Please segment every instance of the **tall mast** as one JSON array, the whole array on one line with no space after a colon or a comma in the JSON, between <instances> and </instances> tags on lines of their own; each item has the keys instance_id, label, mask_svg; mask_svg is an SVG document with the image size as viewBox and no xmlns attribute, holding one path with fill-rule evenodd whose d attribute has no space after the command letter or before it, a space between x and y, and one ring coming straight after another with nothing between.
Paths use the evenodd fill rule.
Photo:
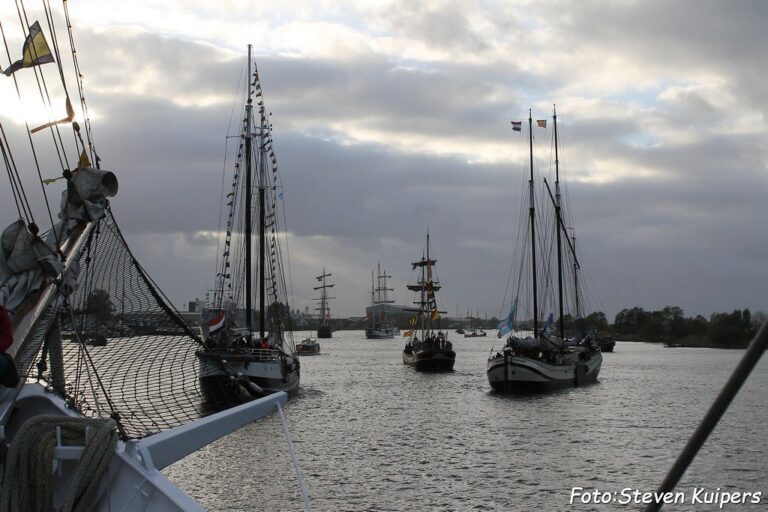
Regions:
<instances>
[{"instance_id":1,"label":"tall mast","mask_svg":"<svg viewBox=\"0 0 768 512\"><path fill-rule=\"evenodd\" d=\"M377 290L378 294L378 302L383 305L382 310L385 324L388 317L388 307L386 304L394 303L394 300L389 300L386 292L394 290L387 288L387 279L392 277L391 275L387 275L386 270L382 273L379 261L378 268L378 286Z\"/></svg>"},{"instance_id":2,"label":"tall mast","mask_svg":"<svg viewBox=\"0 0 768 512\"><path fill-rule=\"evenodd\" d=\"M425 281L424 287L425 289L431 286L431 267L429 250L430 248L430 237L427 229L426 251L426 282L423 278L422 280ZM431 332L432 327L431 325L432 319L431 304L427 304L427 322L428 328ZM427 290L427 302L429 302L430 295L430 290ZM425 270L422 266L422 276L424 276Z\"/></svg>"},{"instance_id":3,"label":"tall mast","mask_svg":"<svg viewBox=\"0 0 768 512\"><path fill-rule=\"evenodd\" d=\"M375 285L374 284L374 272L372 269L371 274L371 325L375 325L376 313Z\"/></svg>"},{"instance_id":4,"label":"tall mast","mask_svg":"<svg viewBox=\"0 0 768 512\"><path fill-rule=\"evenodd\" d=\"M260 109L260 118L261 120L259 146L259 221L259 309L260 315L259 324L260 336L263 340L265 336L266 302L265 294L266 288L265 262L266 258L266 236L265 232L266 222L266 178L265 174L266 164L266 155L264 147L264 137L267 126L264 125L264 107L262 102Z\"/></svg>"},{"instance_id":5,"label":"tall mast","mask_svg":"<svg viewBox=\"0 0 768 512\"><path fill-rule=\"evenodd\" d=\"M577 259L574 257L573 269L574 277L575 303L576 317L581 319L581 308L579 295L578 280L578 273L579 265ZM572 236L572 246L574 254L576 254L576 239L575 232Z\"/></svg>"},{"instance_id":6,"label":"tall mast","mask_svg":"<svg viewBox=\"0 0 768 512\"><path fill-rule=\"evenodd\" d=\"M556 171L555 192L556 225L557 247L558 275L559 320L560 339L565 339L564 330L564 313L563 290L563 272L561 231L560 227L562 223L561 200L559 178L558 138L556 108L553 104L554 137L555 147L555 167Z\"/></svg>"},{"instance_id":7,"label":"tall mast","mask_svg":"<svg viewBox=\"0 0 768 512\"><path fill-rule=\"evenodd\" d=\"M245 202L245 245L246 295L246 323L248 330L249 341L251 339L253 327L252 322L252 279L251 256L252 244L251 239L252 235L251 230L252 188L252 107L251 88L250 84L251 78L251 44L248 45L247 78L246 86L247 91L245 142L246 170Z\"/></svg>"},{"instance_id":8,"label":"tall mast","mask_svg":"<svg viewBox=\"0 0 768 512\"><path fill-rule=\"evenodd\" d=\"M382 303L382 298L381 269L380 262L377 262L376 298L376 302L377 306L378 306ZM381 314L380 309L382 308L377 307L377 316L376 318L379 323L381 323Z\"/></svg>"},{"instance_id":9,"label":"tall mast","mask_svg":"<svg viewBox=\"0 0 768 512\"><path fill-rule=\"evenodd\" d=\"M530 206L529 209L531 230L532 272L533 302L533 309L534 337L538 339L538 314L537 291L536 256L535 231L535 203L534 198L533 163L532 128L532 116L530 108L529 111L529 137L530 159L530 174L529 185L530 195L529 202Z\"/></svg>"},{"instance_id":10,"label":"tall mast","mask_svg":"<svg viewBox=\"0 0 768 512\"><path fill-rule=\"evenodd\" d=\"M321 321L320 325L325 325L327 317L326 316L329 312L328 300L336 297L327 297L327 288L333 287L335 284L326 285L326 278L331 276L331 273L327 273L324 266L321 276L316 276L316 280L322 283L320 286L314 287L314 290L321 290L320 303Z\"/></svg>"}]
</instances>

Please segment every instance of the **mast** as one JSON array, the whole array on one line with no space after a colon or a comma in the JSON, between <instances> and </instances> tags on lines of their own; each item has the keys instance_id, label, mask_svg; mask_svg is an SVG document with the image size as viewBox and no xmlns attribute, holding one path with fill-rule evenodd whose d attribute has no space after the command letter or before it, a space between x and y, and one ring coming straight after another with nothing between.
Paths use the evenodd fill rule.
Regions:
<instances>
[{"instance_id":1,"label":"mast","mask_svg":"<svg viewBox=\"0 0 768 512\"><path fill-rule=\"evenodd\" d=\"M394 303L394 300L389 300L386 292L394 290L387 288L386 282L387 278L391 278L391 275L386 275L386 269L382 275L380 263L378 261L377 287L376 289L377 295L377 299L376 303L384 305L382 309L384 319L380 322L386 326L387 314L387 308L386 304Z\"/></svg>"},{"instance_id":2,"label":"mast","mask_svg":"<svg viewBox=\"0 0 768 512\"><path fill-rule=\"evenodd\" d=\"M260 114L262 126L260 126L259 155L259 246L259 311L260 315L259 322L260 338L265 339L266 301L265 295L266 289L265 261L266 257L266 185L265 181L266 157L263 141L265 131L267 127L264 124L264 105L260 106ZM250 84L249 86L249 95L250 93Z\"/></svg>"},{"instance_id":3,"label":"mast","mask_svg":"<svg viewBox=\"0 0 768 512\"><path fill-rule=\"evenodd\" d=\"M327 297L327 288L333 287L335 284L326 285L326 278L331 276L331 273L327 273L324 266L321 276L316 276L316 280L322 283L320 286L314 287L314 290L321 290L320 303L321 321L320 325L322 326L326 325L326 314L329 314L328 300L335 297Z\"/></svg>"},{"instance_id":4,"label":"mast","mask_svg":"<svg viewBox=\"0 0 768 512\"><path fill-rule=\"evenodd\" d=\"M532 272L533 302L533 310L534 336L537 340L539 336L538 329L538 314L537 291L536 256L535 231L535 209L534 192L533 169L532 123L532 116L530 108L529 110L529 138L530 160L530 174L529 185L530 195L529 202L530 206L529 208L531 231L531 242L532 260L531 264Z\"/></svg>"},{"instance_id":5,"label":"mast","mask_svg":"<svg viewBox=\"0 0 768 512\"><path fill-rule=\"evenodd\" d=\"M579 266L578 261L574 258L573 266L574 278L575 302L576 317L581 319L581 308L579 295L578 282L578 272ZM575 255L576 245L576 239L575 232L572 236L572 247Z\"/></svg>"},{"instance_id":6,"label":"mast","mask_svg":"<svg viewBox=\"0 0 768 512\"><path fill-rule=\"evenodd\" d=\"M429 301L430 295L434 293L431 289L426 288L431 288L431 275L432 271L431 269L429 249L430 249L430 239L429 232L427 229L426 252L426 259L427 263L425 267L422 267L422 276L426 267L426 279L424 289L426 289L427 295L428 302L427 307L427 325L429 330L432 331L432 321L431 302Z\"/></svg>"},{"instance_id":7,"label":"mast","mask_svg":"<svg viewBox=\"0 0 768 512\"><path fill-rule=\"evenodd\" d=\"M252 321L252 257L251 253L252 247L251 217L252 201L252 131L251 127L252 121L252 103L250 83L251 77L251 44L248 45L247 77L247 90L245 145L246 166L245 205L245 246L246 312L246 325L248 329L248 337L250 342L253 328Z\"/></svg>"},{"instance_id":8,"label":"mast","mask_svg":"<svg viewBox=\"0 0 768 512\"><path fill-rule=\"evenodd\" d=\"M556 171L555 192L556 225L557 247L558 275L559 322L560 338L565 340L564 329L564 312L563 289L563 279L562 246L560 225L562 224L561 200L559 178L558 137L556 108L553 104L554 137L555 147L555 167Z\"/></svg>"},{"instance_id":9,"label":"mast","mask_svg":"<svg viewBox=\"0 0 768 512\"><path fill-rule=\"evenodd\" d=\"M371 325L373 326L375 325L376 311L375 287L374 282L374 272L372 269L371 274Z\"/></svg>"}]
</instances>

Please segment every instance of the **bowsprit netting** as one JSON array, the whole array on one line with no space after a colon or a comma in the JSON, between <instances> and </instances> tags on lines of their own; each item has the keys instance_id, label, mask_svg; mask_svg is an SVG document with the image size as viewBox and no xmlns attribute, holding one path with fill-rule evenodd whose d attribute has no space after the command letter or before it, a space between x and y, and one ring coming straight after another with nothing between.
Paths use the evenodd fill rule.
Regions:
<instances>
[{"instance_id":1,"label":"bowsprit netting","mask_svg":"<svg viewBox=\"0 0 768 512\"><path fill-rule=\"evenodd\" d=\"M78 287L67 297L61 296L48 309L23 347L18 360L21 373L30 379L40 379L65 396L72 406L86 416L117 419L122 438L139 438L186 423L227 406L236 405L227 390L201 389L198 378L200 362L196 356L202 341L169 304L130 252L111 211L107 209L106 216L95 223L82 247L79 259Z\"/></svg>"}]
</instances>

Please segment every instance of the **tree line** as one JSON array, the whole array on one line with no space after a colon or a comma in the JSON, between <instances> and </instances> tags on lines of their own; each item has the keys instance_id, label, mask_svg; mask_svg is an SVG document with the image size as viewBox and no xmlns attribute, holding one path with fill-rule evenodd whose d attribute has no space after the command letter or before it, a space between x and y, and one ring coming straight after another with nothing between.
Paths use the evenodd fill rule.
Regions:
<instances>
[{"instance_id":1,"label":"tree line","mask_svg":"<svg viewBox=\"0 0 768 512\"><path fill-rule=\"evenodd\" d=\"M707 346L733 348L745 347L768 317L765 312L752 312L748 309L737 309L730 313L713 313L708 319L700 315L693 317L686 317L683 310L676 306L668 306L656 311L647 311L638 306L622 310L616 315L613 325L609 328L618 335L619 339L630 339L686 346Z\"/></svg>"}]
</instances>

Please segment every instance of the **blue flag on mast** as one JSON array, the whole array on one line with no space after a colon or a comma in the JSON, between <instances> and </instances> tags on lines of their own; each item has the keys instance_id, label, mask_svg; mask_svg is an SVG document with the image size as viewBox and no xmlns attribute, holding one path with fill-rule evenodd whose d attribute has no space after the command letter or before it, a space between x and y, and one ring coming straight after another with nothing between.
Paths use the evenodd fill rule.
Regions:
<instances>
[{"instance_id":1,"label":"blue flag on mast","mask_svg":"<svg viewBox=\"0 0 768 512\"><path fill-rule=\"evenodd\" d=\"M517 303L515 301L511 307L508 316L503 320L499 323L497 327L499 331L498 333L498 337L505 335L511 331L514 327L514 318L516 311L516 307Z\"/></svg>"}]
</instances>

